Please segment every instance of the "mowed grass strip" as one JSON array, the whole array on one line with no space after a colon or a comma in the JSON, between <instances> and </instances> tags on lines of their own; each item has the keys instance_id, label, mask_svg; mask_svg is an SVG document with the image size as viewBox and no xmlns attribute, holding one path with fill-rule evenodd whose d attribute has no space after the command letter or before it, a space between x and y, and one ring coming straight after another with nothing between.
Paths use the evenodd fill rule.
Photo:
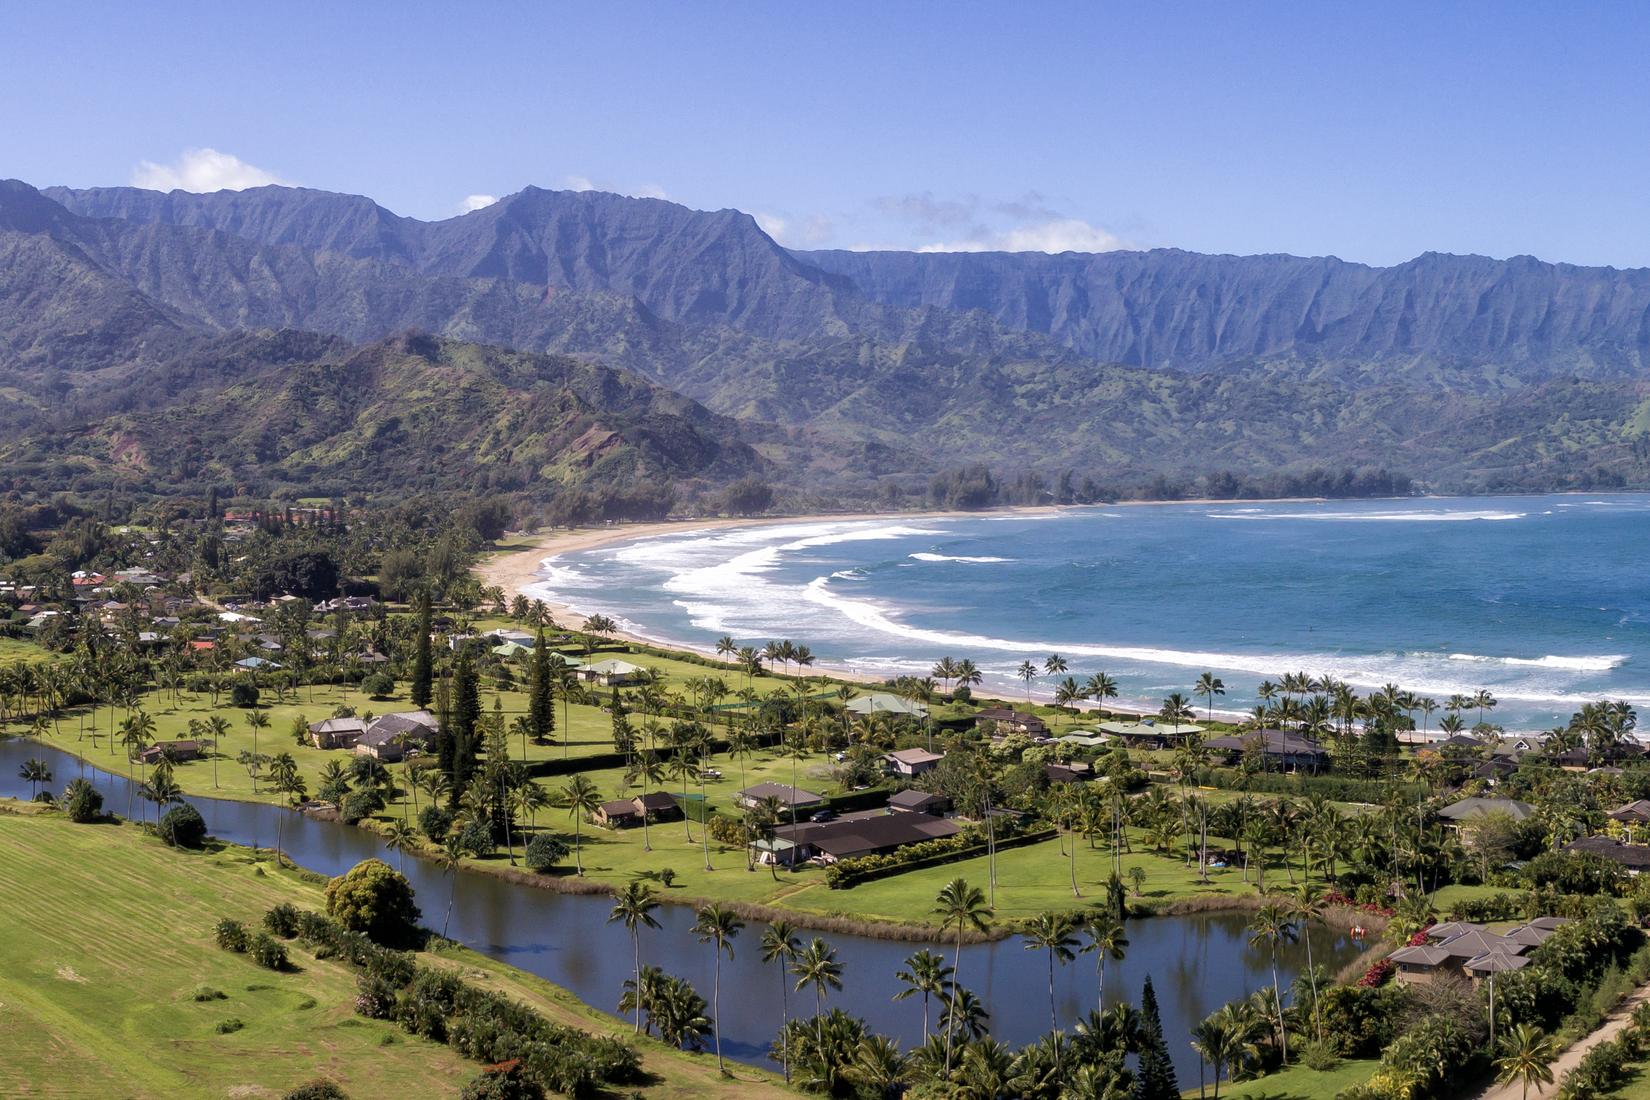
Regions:
<instances>
[{"instance_id":1,"label":"mowed grass strip","mask_svg":"<svg viewBox=\"0 0 1650 1100\"><path fill-rule=\"evenodd\" d=\"M356 979L349 969L291 946L297 972L274 973L216 947L210 930L224 914L255 924L277 902L322 909L322 891L235 848L209 853L177 852L128 825L72 825L54 813L8 812L0 805L0 1030L8 1039L0 1053L0 1097L271 1097L318 1075L337 1079L353 1098L453 1096L479 1068L443 1046L408 1036L392 1024L362 1019L353 1013ZM600 1033L627 1034L628 1029L555 987L467 950L422 957L424 962L461 968L466 976L533 1005L558 1022ZM720 1081L713 1059L682 1054L643 1042L644 1062L657 1081L642 1091L649 1097L785 1095L769 1076L737 1066L737 1081ZM198 987L221 991L225 998L195 1002ZM219 1023L234 1018L244 1026L231 1034L218 1034Z\"/></svg>"}]
</instances>

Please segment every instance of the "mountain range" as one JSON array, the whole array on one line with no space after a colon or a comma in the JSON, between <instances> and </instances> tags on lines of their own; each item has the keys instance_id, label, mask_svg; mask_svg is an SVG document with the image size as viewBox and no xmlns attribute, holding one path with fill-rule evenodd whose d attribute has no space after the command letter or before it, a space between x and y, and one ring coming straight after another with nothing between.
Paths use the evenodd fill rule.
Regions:
<instances>
[{"instance_id":1,"label":"mountain range","mask_svg":"<svg viewBox=\"0 0 1650 1100\"><path fill-rule=\"evenodd\" d=\"M434 223L398 216L366 198L283 186L204 194L119 188L41 189L0 182L0 411L21 429L0 446L0 473L51 470L76 485L217 478L251 486L316 481L351 493L409 484L453 487L469 478L531 496L563 487L671 483L709 487L747 476L845 498L918 487L939 470L980 463L1000 472L1074 473L1115 491L1321 468L1398 470L1435 489L1462 490L1650 485L1650 272L1432 254L1386 269L1323 258L1206 256L1174 250L1091 254L787 251L741 211L699 212L662 200L529 188L476 212ZM211 424L187 455L167 442L195 422Z\"/></svg>"}]
</instances>

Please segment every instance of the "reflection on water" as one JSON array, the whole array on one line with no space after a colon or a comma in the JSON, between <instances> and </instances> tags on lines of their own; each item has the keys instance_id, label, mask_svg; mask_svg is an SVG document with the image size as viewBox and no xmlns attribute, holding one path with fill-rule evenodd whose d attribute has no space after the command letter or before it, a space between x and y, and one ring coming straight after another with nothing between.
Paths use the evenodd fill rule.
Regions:
<instances>
[{"instance_id":1,"label":"reflection on water","mask_svg":"<svg viewBox=\"0 0 1650 1100\"><path fill-rule=\"evenodd\" d=\"M468 870L450 877L421 860L409 858L404 864L429 926L440 927L450 895L453 901L450 935L468 946L562 986L598 1008L613 1012L632 964L624 926L607 922L610 903L605 897L560 894ZM1248 947L1243 915L1200 914L1130 922L1127 958L1106 968L1106 1000L1136 999L1148 974L1156 987L1166 1032L1182 1085L1196 1079L1197 1059L1187 1044L1188 1028L1220 1005L1271 982L1270 963L1264 952ZM328 875L340 874L361 860L377 856L394 866L402 862L366 831L260 804L192 798L214 836L239 844L271 845L281 816L283 849L298 864ZM1034 1041L1048 1023L1047 960L1015 938L963 949L960 979L987 1004L994 1036L1015 1046ZM921 1043L922 1000L891 1001L900 986L893 975L918 944L827 934L844 966L844 989L828 1001L866 1019L871 1029L897 1038L906 1050ZM723 968L724 1051L751 1063L762 1060L781 1019L781 977L760 961L755 926L734 942L735 958ZM642 958L688 980L709 997L713 973L712 953L691 934L692 912L685 906L664 906L658 914L662 927L642 936ZM0 741L0 796L27 798L29 786L17 776L19 764L32 757L47 759L55 774L54 791L82 771L75 756L26 741ZM1056 969L1056 1009L1065 1027L1094 1006L1095 975L1093 955ZM1335 969L1357 950L1344 935L1321 928L1313 934L1314 961ZM104 794L108 808L124 812L130 787L126 778L87 767L85 773ZM1304 947L1286 950L1280 969L1285 983L1304 965ZM811 1011L812 994L789 996L791 1011ZM728 874L747 873L739 863Z\"/></svg>"}]
</instances>

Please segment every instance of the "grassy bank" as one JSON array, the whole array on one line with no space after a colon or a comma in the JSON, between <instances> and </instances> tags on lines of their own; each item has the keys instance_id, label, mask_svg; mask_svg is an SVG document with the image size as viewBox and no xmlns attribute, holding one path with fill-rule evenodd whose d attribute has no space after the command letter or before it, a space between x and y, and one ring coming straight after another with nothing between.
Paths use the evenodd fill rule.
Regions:
<instances>
[{"instance_id":1,"label":"grassy bank","mask_svg":"<svg viewBox=\"0 0 1650 1100\"><path fill-rule=\"evenodd\" d=\"M480 1068L443 1046L410 1037L393 1025L354 1015L355 976L348 968L293 948L297 971L277 974L214 947L210 928L224 914L253 922L278 901L316 910L323 905L320 888L232 846L205 853L176 852L130 825L72 825L58 815L0 801L0 1009L0 1032L10 1037L0 1064L0 1096L271 1097L317 1075L332 1077L354 1097L452 1096ZM629 1037L629 1029L554 986L467 950L457 949L423 960L462 968L468 977L533 1005L553 1020L589 1031ZM643 1042L644 1063L657 1080L641 1094L661 1098L719 1095L754 1097L785 1095L769 1076L737 1066L738 1081L719 1080L713 1059L671 1052L656 1042ZM225 997L197 1002L193 994L201 986ZM218 1024L234 1017L243 1028L220 1035Z\"/></svg>"}]
</instances>

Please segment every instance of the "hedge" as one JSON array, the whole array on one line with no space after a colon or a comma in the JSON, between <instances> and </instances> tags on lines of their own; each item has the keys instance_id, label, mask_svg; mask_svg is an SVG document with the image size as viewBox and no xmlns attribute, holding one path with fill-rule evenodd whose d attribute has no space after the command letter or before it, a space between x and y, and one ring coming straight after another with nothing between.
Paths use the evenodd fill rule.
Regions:
<instances>
[{"instance_id":1,"label":"hedge","mask_svg":"<svg viewBox=\"0 0 1650 1100\"><path fill-rule=\"evenodd\" d=\"M911 871L977 857L991 850L984 837L976 832L964 832L954 837L928 841L906 846L886 855L873 855L837 861L826 868L826 883L830 889L848 889L861 883ZM1041 842L1058 835L1055 829L1045 829L996 840L995 849L999 851Z\"/></svg>"}]
</instances>

